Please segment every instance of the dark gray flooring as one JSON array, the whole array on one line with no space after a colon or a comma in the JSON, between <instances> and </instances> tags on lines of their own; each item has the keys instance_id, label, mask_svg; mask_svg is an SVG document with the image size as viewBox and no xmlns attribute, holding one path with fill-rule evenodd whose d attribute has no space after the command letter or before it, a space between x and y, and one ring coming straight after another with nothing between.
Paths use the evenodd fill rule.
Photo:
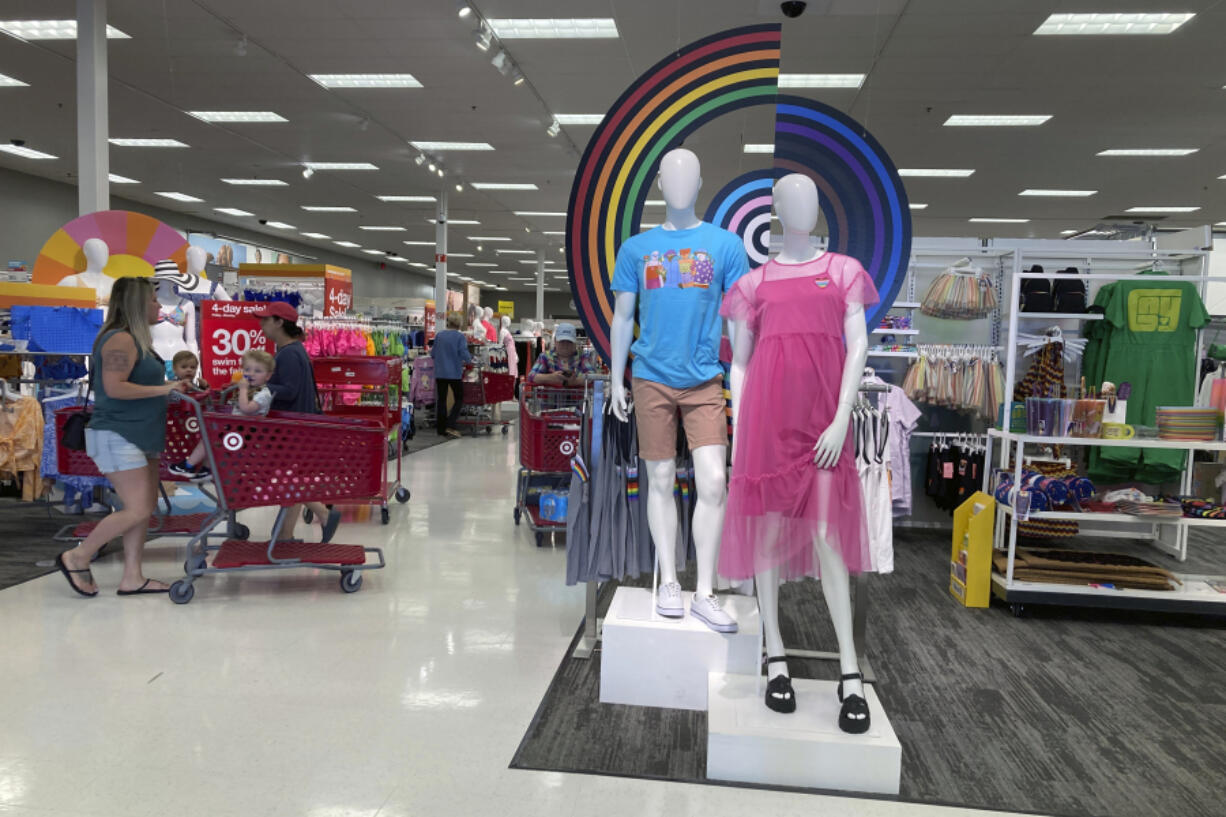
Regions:
<instances>
[{"instance_id":1,"label":"dark gray flooring","mask_svg":"<svg viewBox=\"0 0 1226 817\"><path fill-rule=\"evenodd\" d=\"M67 516L48 506L6 502L0 504L0 590L44 575L55 570L52 562L56 554L66 549L69 545L53 541L51 537L64 525L81 521L83 516Z\"/></svg>"},{"instance_id":2,"label":"dark gray flooring","mask_svg":"<svg viewBox=\"0 0 1226 817\"><path fill-rule=\"evenodd\" d=\"M1222 760L1226 752L1226 624L1214 619L1043 608L1018 620L1002 605L979 611L960 608L947 594L949 533L898 531L895 574L872 578L868 653L880 678L877 688L903 746L902 800L1081 817L1211 816L1224 814ZM511 767L595 773L701 782L705 773L706 713L599 704L599 652L590 660L564 659ZM819 586L805 581L785 586L782 597L784 641L794 649L835 649ZM1213 549L1213 537L1201 535L1192 548L1193 559L1179 571L1226 572L1226 559ZM834 663L791 660L793 676L836 679ZM1132 550L1122 543L1079 540L1079 546ZM1167 567L1173 562L1147 548L1136 551ZM602 591L602 605L611 601L611 584Z\"/></svg>"}]
</instances>

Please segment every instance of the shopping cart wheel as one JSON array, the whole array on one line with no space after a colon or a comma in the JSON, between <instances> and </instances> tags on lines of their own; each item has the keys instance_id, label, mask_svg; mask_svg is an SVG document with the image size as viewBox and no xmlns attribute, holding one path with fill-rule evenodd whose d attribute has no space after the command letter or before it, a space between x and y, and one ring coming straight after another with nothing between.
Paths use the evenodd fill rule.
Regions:
<instances>
[{"instance_id":1,"label":"shopping cart wheel","mask_svg":"<svg viewBox=\"0 0 1226 817\"><path fill-rule=\"evenodd\" d=\"M177 604L186 604L190 602L194 596L194 585L185 582L181 580L173 583L170 587L169 592L169 596L172 601Z\"/></svg>"},{"instance_id":2,"label":"shopping cart wheel","mask_svg":"<svg viewBox=\"0 0 1226 817\"><path fill-rule=\"evenodd\" d=\"M492 427L490 426L486 426L485 429L485 433L488 435L492 435Z\"/></svg>"},{"instance_id":3,"label":"shopping cart wheel","mask_svg":"<svg viewBox=\"0 0 1226 817\"><path fill-rule=\"evenodd\" d=\"M310 509L304 509L303 514L303 519L305 523L310 524L314 518L313 513Z\"/></svg>"},{"instance_id":4,"label":"shopping cart wheel","mask_svg":"<svg viewBox=\"0 0 1226 817\"><path fill-rule=\"evenodd\" d=\"M543 546L544 535L540 532L535 533L536 545L538 548Z\"/></svg>"},{"instance_id":5,"label":"shopping cart wheel","mask_svg":"<svg viewBox=\"0 0 1226 817\"><path fill-rule=\"evenodd\" d=\"M381 507L381 518L382 524L387 525L390 521L390 513L388 507Z\"/></svg>"},{"instance_id":6,"label":"shopping cart wheel","mask_svg":"<svg viewBox=\"0 0 1226 817\"><path fill-rule=\"evenodd\" d=\"M517 527L520 523L522 514L522 510L518 507L516 507L513 512L514 523Z\"/></svg>"},{"instance_id":7,"label":"shopping cart wheel","mask_svg":"<svg viewBox=\"0 0 1226 817\"><path fill-rule=\"evenodd\" d=\"M360 589L363 580L362 573L358 571L348 570L341 572L340 585L342 590L346 593L352 593L356 592Z\"/></svg>"},{"instance_id":8,"label":"shopping cart wheel","mask_svg":"<svg viewBox=\"0 0 1226 817\"><path fill-rule=\"evenodd\" d=\"M410 500L410 492L405 487L399 487L395 493L395 497L398 502L403 504Z\"/></svg>"},{"instance_id":9,"label":"shopping cart wheel","mask_svg":"<svg viewBox=\"0 0 1226 817\"><path fill-rule=\"evenodd\" d=\"M507 435L509 431L509 427L507 425L503 425L501 431L502 435Z\"/></svg>"},{"instance_id":10,"label":"shopping cart wheel","mask_svg":"<svg viewBox=\"0 0 1226 817\"><path fill-rule=\"evenodd\" d=\"M233 528L233 534L235 538L242 540L248 540L250 536L250 531L249 527L241 523L236 523Z\"/></svg>"}]
</instances>

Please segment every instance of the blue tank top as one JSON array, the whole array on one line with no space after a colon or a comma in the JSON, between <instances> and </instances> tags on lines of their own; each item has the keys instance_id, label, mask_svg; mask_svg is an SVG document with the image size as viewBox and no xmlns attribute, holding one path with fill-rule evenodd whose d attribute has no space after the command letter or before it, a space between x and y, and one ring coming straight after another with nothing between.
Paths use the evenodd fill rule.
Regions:
<instances>
[{"instance_id":1,"label":"blue tank top","mask_svg":"<svg viewBox=\"0 0 1226 817\"><path fill-rule=\"evenodd\" d=\"M165 449L165 431L168 397L160 396L128 400L114 399L107 395L102 374L101 348L118 330L113 330L100 336L95 342L91 360L92 371L96 373L94 378L95 406L89 424L90 429L114 431L148 454L159 454ZM138 360L127 378L129 382L140 385L162 385L165 381L165 364L159 356L150 351Z\"/></svg>"}]
</instances>

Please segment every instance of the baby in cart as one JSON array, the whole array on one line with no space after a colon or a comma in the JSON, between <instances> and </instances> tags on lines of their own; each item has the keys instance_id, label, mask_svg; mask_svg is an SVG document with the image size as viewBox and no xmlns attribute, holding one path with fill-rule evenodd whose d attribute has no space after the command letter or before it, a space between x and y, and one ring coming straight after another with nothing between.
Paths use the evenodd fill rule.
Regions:
<instances>
[{"instance_id":1,"label":"baby in cart","mask_svg":"<svg viewBox=\"0 0 1226 817\"><path fill-rule=\"evenodd\" d=\"M238 394L233 413L251 416L262 416L268 413L274 396L267 385L275 368L275 358L263 350L254 349L246 352L242 358L242 377L238 384ZM211 471L202 465L205 455L203 440L195 448L185 461L170 466L168 470L172 474L195 481L211 479Z\"/></svg>"}]
</instances>

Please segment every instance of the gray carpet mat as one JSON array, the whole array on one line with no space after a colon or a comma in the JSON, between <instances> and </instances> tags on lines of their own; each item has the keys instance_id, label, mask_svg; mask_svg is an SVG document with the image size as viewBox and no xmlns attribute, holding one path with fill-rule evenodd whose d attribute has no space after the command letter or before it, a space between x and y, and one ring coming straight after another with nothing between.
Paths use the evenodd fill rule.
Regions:
<instances>
[{"instance_id":1,"label":"gray carpet mat","mask_svg":"<svg viewBox=\"0 0 1226 817\"><path fill-rule=\"evenodd\" d=\"M867 651L879 678L877 689L904 749L900 800L915 802L1082 817L1151 817L1157 813L1194 817L1226 814L1221 791L1221 759L1226 753L1226 622L1198 617L1042 608L1019 620L999 603L986 610L963 609L947 594L949 533L901 530L896 533L896 573L872 577ZM565 657L512 763L513 768L593 773L705 783L706 713L599 704L600 651L587 661ZM809 580L784 586L780 614L786 644L795 649L832 650L836 646L819 585ZM1180 566L1151 549L1114 541L1076 539L1078 546L1137 553L1178 572L1226 572L1226 565L1203 533L1192 543L1190 562ZM793 676L837 680L836 663L791 659ZM613 582L601 589L601 614L612 599Z\"/></svg>"},{"instance_id":2,"label":"gray carpet mat","mask_svg":"<svg viewBox=\"0 0 1226 817\"><path fill-rule=\"evenodd\" d=\"M7 502L0 504L0 590L56 571L53 562L55 555L68 548L67 544L53 541L52 536L64 525L81 521L87 517L65 515L47 505Z\"/></svg>"}]
</instances>

